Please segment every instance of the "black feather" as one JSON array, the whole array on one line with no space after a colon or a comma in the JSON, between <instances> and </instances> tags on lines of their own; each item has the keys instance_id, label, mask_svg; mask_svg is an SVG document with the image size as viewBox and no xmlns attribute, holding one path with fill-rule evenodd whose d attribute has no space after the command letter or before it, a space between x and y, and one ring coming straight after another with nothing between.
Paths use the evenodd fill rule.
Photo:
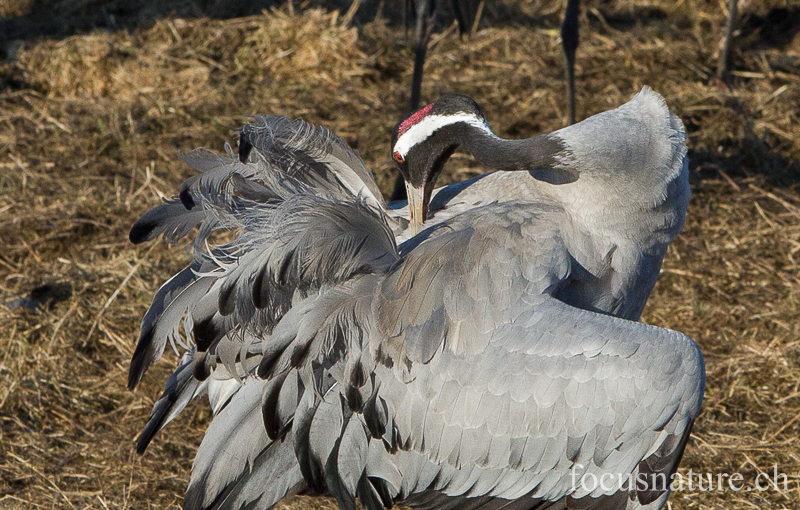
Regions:
<instances>
[{"instance_id":1,"label":"black feather","mask_svg":"<svg viewBox=\"0 0 800 510\"><path fill-rule=\"evenodd\" d=\"M299 368L306 358L308 354L309 350L311 346L311 342L309 341L302 344L295 346L290 359L290 365L294 368Z\"/></svg>"},{"instance_id":2,"label":"black feather","mask_svg":"<svg viewBox=\"0 0 800 510\"><path fill-rule=\"evenodd\" d=\"M260 363L257 369L257 375L259 378L266 379L270 378L272 375L275 363L284 351L284 349L278 349L273 352L264 354Z\"/></svg>"},{"instance_id":3,"label":"black feather","mask_svg":"<svg viewBox=\"0 0 800 510\"><path fill-rule=\"evenodd\" d=\"M197 225L205 219L205 213L200 209L190 211L178 200L171 200L144 213L133 226L129 234L129 238L132 243L139 244L154 239L163 233L165 239L171 242L175 242L189 234Z\"/></svg>"},{"instance_id":4,"label":"black feather","mask_svg":"<svg viewBox=\"0 0 800 510\"><path fill-rule=\"evenodd\" d=\"M345 391L345 395L347 402L349 410L355 413L360 412L363 406L363 399L358 389L353 386L348 384Z\"/></svg>"},{"instance_id":5,"label":"black feather","mask_svg":"<svg viewBox=\"0 0 800 510\"><path fill-rule=\"evenodd\" d=\"M380 498L385 508L392 508L394 503L388 488L387 483L384 479L377 477L368 477L369 482L372 484Z\"/></svg>"},{"instance_id":6,"label":"black feather","mask_svg":"<svg viewBox=\"0 0 800 510\"><path fill-rule=\"evenodd\" d=\"M384 505L382 499L377 491L368 479L366 473L363 473L357 485L356 494L359 500L362 504L365 510L384 510Z\"/></svg>"},{"instance_id":7,"label":"black feather","mask_svg":"<svg viewBox=\"0 0 800 510\"><path fill-rule=\"evenodd\" d=\"M233 279L235 280L225 282L222 286L219 294L218 303L219 313L223 316L228 316L234 313L236 306L236 294L238 279Z\"/></svg>"},{"instance_id":8,"label":"black feather","mask_svg":"<svg viewBox=\"0 0 800 510\"><path fill-rule=\"evenodd\" d=\"M196 204L193 198L187 181L183 184L179 194L180 201L187 210L192 210Z\"/></svg>"},{"instance_id":9,"label":"black feather","mask_svg":"<svg viewBox=\"0 0 800 510\"><path fill-rule=\"evenodd\" d=\"M130 363L127 390L133 390L138 384L146 371L147 365L146 355L152 343L154 334L155 324L150 327L142 330Z\"/></svg>"},{"instance_id":10,"label":"black feather","mask_svg":"<svg viewBox=\"0 0 800 510\"><path fill-rule=\"evenodd\" d=\"M241 133L240 131L239 150L239 161L242 163L247 163L250 154L254 146L249 140L244 130L247 126L243 126Z\"/></svg>"},{"instance_id":11,"label":"black feather","mask_svg":"<svg viewBox=\"0 0 800 510\"><path fill-rule=\"evenodd\" d=\"M278 274L276 279L278 284L282 286L287 286L289 278L290 270L294 261L295 251L293 248L286 253L279 269Z\"/></svg>"},{"instance_id":12,"label":"black feather","mask_svg":"<svg viewBox=\"0 0 800 510\"><path fill-rule=\"evenodd\" d=\"M280 392L288 373L288 371L276 376L268 382L263 394L262 405L262 413L264 425L267 435L273 441L280 437L280 434L285 425L281 422L279 413L277 408L279 401Z\"/></svg>"},{"instance_id":13,"label":"black feather","mask_svg":"<svg viewBox=\"0 0 800 510\"><path fill-rule=\"evenodd\" d=\"M211 374L211 367L209 366L208 359L209 356L207 352L202 352L204 353L199 353L195 356L192 369L193 377L199 381L205 381Z\"/></svg>"},{"instance_id":14,"label":"black feather","mask_svg":"<svg viewBox=\"0 0 800 510\"><path fill-rule=\"evenodd\" d=\"M143 217L142 217L133 225L129 233L129 240L134 244L140 244L155 238L158 234L152 234L159 224L154 221L149 221Z\"/></svg>"},{"instance_id":15,"label":"black feather","mask_svg":"<svg viewBox=\"0 0 800 510\"><path fill-rule=\"evenodd\" d=\"M352 369L350 372L350 384L356 388L362 388L366 382L366 372L360 359L357 359L354 364Z\"/></svg>"},{"instance_id":16,"label":"black feather","mask_svg":"<svg viewBox=\"0 0 800 510\"><path fill-rule=\"evenodd\" d=\"M269 303L267 292L268 292L268 285L264 286L267 276L268 266L264 264L257 274L253 282L252 289L252 297L254 305L257 309L263 309L267 307Z\"/></svg>"},{"instance_id":17,"label":"black feather","mask_svg":"<svg viewBox=\"0 0 800 510\"><path fill-rule=\"evenodd\" d=\"M378 395L379 384L374 383L372 395L367 400L362 409L363 414L366 425L372 437L377 439L385 436L388 414L388 410L384 401Z\"/></svg>"},{"instance_id":18,"label":"black feather","mask_svg":"<svg viewBox=\"0 0 800 510\"><path fill-rule=\"evenodd\" d=\"M220 327L219 321L215 321L215 315L210 315L194 322L192 332L198 352L207 352L211 346L218 341L225 335L226 331Z\"/></svg>"}]
</instances>

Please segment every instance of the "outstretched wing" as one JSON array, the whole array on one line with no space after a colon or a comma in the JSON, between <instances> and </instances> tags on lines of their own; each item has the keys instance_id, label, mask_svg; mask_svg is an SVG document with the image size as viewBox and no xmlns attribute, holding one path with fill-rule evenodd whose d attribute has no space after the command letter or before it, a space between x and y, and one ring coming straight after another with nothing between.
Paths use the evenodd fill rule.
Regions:
<instances>
[{"instance_id":1,"label":"outstretched wing","mask_svg":"<svg viewBox=\"0 0 800 510\"><path fill-rule=\"evenodd\" d=\"M181 322L197 344L172 376L139 443L142 451L156 432L184 407L188 401L207 386L216 415L195 460L192 482L186 499L188 508L235 508L255 501L269 506L304 482L294 455L294 442L287 424L292 420L304 389L297 374L279 376L266 382L253 378L257 365L263 374L270 372L269 364L292 341L269 336L273 327L294 302L359 276L382 274L401 260L384 215L355 198L348 203L300 192L266 202L254 202L238 211L219 213L229 225L238 226L239 234L233 241L202 255L158 294L144 322L142 339L131 367L132 385L139 381L146 367L162 353L168 335L176 335ZM253 183L250 193L268 193L272 189ZM296 352L288 361L299 365L305 357ZM270 437L279 441L269 440L264 432L265 425ZM258 421L257 430L247 425ZM271 411L262 415L262 405Z\"/></svg>"},{"instance_id":2,"label":"outstretched wing","mask_svg":"<svg viewBox=\"0 0 800 510\"><path fill-rule=\"evenodd\" d=\"M129 388L134 388L150 365L161 357L168 339L181 344L179 329L182 322L186 325L188 341L196 340L201 354L220 341L235 325L225 318L232 309L217 310L214 301L219 299L231 307L236 301L235 277L222 289L220 278L229 257L248 252L247 262L236 266L241 273L263 282L264 273L256 274L247 273L248 268L262 269L269 256L249 248L260 242L251 225L280 230L288 226L274 226L276 210L288 225L291 221L287 199L297 208L303 194L313 194L333 202L362 203L380 212L385 206L375 184L360 158L345 142L326 129L283 117L255 117L253 123L242 127L239 157L226 145L227 155L218 155L202 148L180 156L182 160L200 173L184 182L178 197L145 213L132 228L129 239L137 244L161 235L173 242L189 234L199 224L203 223L193 243L198 257L195 262L159 289L144 319L129 373ZM318 211L298 216L292 227L303 228L302 221L312 222L315 213L325 226L345 225L350 229L343 237L311 226L293 247L280 247L292 253L290 264L307 263L322 270L339 260L357 261L326 256L321 250L309 253L303 244L313 239L321 247L323 237L333 241L326 249L347 252L361 242L360 227L339 216L323 218ZM249 320L256 314L264 326L260 333L269 330L290 305L296 285L281 283L268 289L262 285L249 301L239 307L239 317ZM213 230L240 228L250 233L218 252L204 255L199 252ZM308 274L306 290L324 279ZM289 268L268 266L274 274ZM195 366L200 366L203 356L195 356ZM394 221L385 216L381 222Z\"/></svg>"},{"instance_id":3,"label":"outstretched wing","mask_svg":"<svg viewBox=\"0 0 800 510\"><path fill-rule=\"evenodd\" d=\"M694 341L678 333L570 307L549 295L568 272L569 261L551 228L560 221L558 212L546 207L529 214L527 208L500 205L487 207L428 231L427 239L412 247L402 263L381 280L375 275L341 284L294 306L274 330L272 341L281 351L269 355L270 396L265 397L264 414L275 422L267 431L276 438L287 423L277 405L283 395L282 380L299 376L305 389L292 419L299 464L310 487L327 487L345 509L357 495L370 509L382 502L411 498L423 504L440 504L442 498L530 498L549 502L569 498L599 509L619 499L636 498L642 505L666 498L668 489L651 475L669 476L675 470L702 398L704 379L703 359ZM587 476L615 480L633 478L634 486L576 485ZM537 243L517 252L520 243L538 233ZM468 215L491 220L478 223Z\"/></svg>"},{"instance_id":4,"label":"outstretched wing","mask_svg":"<svg viewBox=\"0 0 800 510\"><path fill-rule=\"evenodd\" d=\"M462 335L453 335L453 344L441 343L438 351L428 363L412 363L400 377L378 369L381 392L393 416L399 442L405 449L423 454L436 468L435 482L427 487L451 496L492 496L509 499L525 496L552 501L568 496L572 498L611 496L621 488L610 490L576 483L591 477L619 480L644 474L649 485L633 491L644 505L665 494L665 486L651 488L652 473L672 474L676 468L692 423L699 410L704 384L702 356L693 341L678 333L573 308L545 295L525 300L531 308L517 316L505 317L481 351L471 355L457 353L453 346ZM420 483L410 480L403 483L413 488Z\"/></svg>"}]
</instances>

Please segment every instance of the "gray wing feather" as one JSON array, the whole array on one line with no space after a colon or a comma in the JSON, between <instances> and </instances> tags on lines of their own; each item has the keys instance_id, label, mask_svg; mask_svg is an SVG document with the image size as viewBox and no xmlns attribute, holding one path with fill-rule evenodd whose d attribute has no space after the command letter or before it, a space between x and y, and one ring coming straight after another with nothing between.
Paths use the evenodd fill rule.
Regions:
<instances>
[{"instance_id":1,"label":"gray wing feather","mask_svg":"<svg viewBox=\"0 0 800 510\"><path fill-rule=\"evenodd\" d=\"M331 193L338 199L350 199L361 196L378 208L385 208L381 193L359 155L349 147L347 143L326 128L311 125L300 119L272 116L260 116L255 118L253 123L241 127L240 151L247 157L249 152L254 148L288 174L312 185L317 189Z\"/></svg>"},{"instance_id":2,"label":"gray wing feather","mask_svg":"<svg viewBox=\"0 0 800 510\"><path fill-rule=\"evenodd\" d=\"M136 244L151 240L163 234L168 241L175 242L189 234L199 224L203 224L192 245L198 252L213 231L226 226L208 206L223 207L229 213L249 204L236 200L237 196L261 202L275 198L275 181L286 181L289 177L296 185L313 189L317 195L346 200L360 198L377 210L385 210L385 204L376 183L356 152L329 130L285 117L268 116L255 118L253 123L240 128L240 154L237 158L226 143L227 156L222 156L205 149L199 149L183 154L179 153L179 158L201 174L188 178L181 187L178 197L145 213L133 226L129 235L131 241ZM249 194L243 181L257 181L265 184L270 193L257 195Z\"/></svg>"},{"instance_id":3,"label":"gray wing feather","mask_svg":"<svg viewBox=\"0 0 800 510\"><path fill-rule=\"evenodd\" d=\"M187 406L190 401L206 392L206 383L198 381L192 377L193 351L185 354L178 367L167 381L164 392L154 405L148 422L137 440L137 450L140 454L144 452L154 436L179 414Z\"/></svg>"},{"instance_id":4,"label":"gray wing feather","mask_svg":"<svg viewBox=\"0 0 800 510\"><path fill-rule=\"evenodd\" d=\"M292 447L293 441L292 431L289 431L283 440L269 443L256 457L250 469L245 469L217 495L213 502L202 510L239 510L243 508L271 508L283 498L296 494L304 490L306 486ZM192 502L183 504L186 510L198 510L202 507L189 506Z\"/></svg>"},{"instance_id":5,"label":"gray wing feather","mask_svg":"<svg viewBox=\"0 0 800 510\"><path fill-rule=\"evenodd\" d=\"M593 459L581 468L581 473L631 473L670 437L684 438L688 424L698 414L704 378L701 354L693 342L680 334L571 308L550 298L543 298L537 308L551 318L547 324L538 323L538 329L528 330L525 338L528 349L495 349L492 343L483 356L502 361L494 371L512 373L514 378L495 377L494 391L487 391L493 381L473 363L446 350L426 364L416 364L410 369L411 383L402 383L414 396L403 397L423 400L435 377L457 378L458 374L471 373L470 382L461 387L472 400L482 403L475 409L467 406L463 412L442 413L444 421L470 433L468 442L461 439L457 467L463 469L465 463L490 468L510 469L519 464L528 473L547 475L542 478L529 480L539 486L534 495L550 500L555 494L568 495L569 471L593 452ZM532 378L530 372L551 362L558 354L576 358L580 371L586 362L611 366L618 380L648 381L637 394L606 399L602 404L614 410L616 417L603 434L606 413L590 414L596 402L593 397L581 405L590 411L588 419L595 422L595 437L602 438L594 445L585 429L587 417L575 421L565 396L570 385L554 384L545 369ZM545 386L548 392L555 387L560 398L555 401L549 397L541 402L534 398L528 400L525 421L533 427L512 443L494 435L489 430L498 415L496 406L486 405L494 399L511 400L510 388L515 385ZM558 334L563 345L580 346L586 334L574 335L574 323L597 324L609 339L602 355L596 356L591 341L585 341L588 351L581 355L554 352L548 348L548 356L537 353L536 345L543 332ZM646 407L640 407L635 398L646 392L656 394ZM403 430L404 421L396 421L401 437L415 433L414 429ZM443 490L456 496L464 486L461 482ZM577 386L596 386L604 382L593 378ZM569 364L561 371L560 378L569 380L571 372ZM452 462L452 458L430 458L433 463ZM515 322L525 324L529 318L522 314ZM496 380L507 381L505 391L498 391L503 385ZM666 449L673 455L676 441L672 439L673 447ZM518 490L534 490L535 486L529 485ZM630 349L630 343L638 344L637 350ZM577 397L573 397L573 406L578 404ZM401 410L405 404L397 403Z\"/></svg>"},{"instance_id":6,"label":"gray wing feather","mask_svg":"<svg viewBox=\"0 0 800 510\"><path fill-rule=\"evenodd\" d=\"M199 259L165 283L155 294L152 302L141 323L139 339L131 361L129 371L128 388L133 389L139 382L150 365L160 358L164 351L168 340L180 343L179 328L184 317L193 305L210 289L215 279L198 276L198 272L211 269L207 261Z\"/></svg>"},{"instance_id":7,"label":"gray wing feather","mask_svg":"<svg viewBox=\"0 0 800 510\"><path fill-rule=\"evenodd\" d=\"M559 216L553 206L546 203L522 205L514 202L476 208L444 223L431 228L412 243L401 245L401 252L407 252L403 266L387 276L381 286L381 299L375 301L379 327L391 345L402 346L403 355L412 361L426 363L443 343L458 341L451 347L460 353L473 354L484 349L496 324L515 309L528 307L520 298L525 294L534 295L545 292L569 275L571 260L557 232ZM497 260L505 261L507 267L504 271L516 278L495 280L490 277L490 267ZM510 236L511 217L516 218L513 223L518 235ZM513 251L521 255L509 256L506 251ZM475 225L480 225L480 232L475 231ZM534 251L525 246L537 246Z\"/></svg>"},{"instance_id":8,"label":"gray wing feather","mask_svg":"<svg viewBox=\"0 0 800 510\"><path fill-rule=\"evenodd\" d=\"M214 230L223 227L216 216L207 210L206 204L210 203L219 205L230 201L232 190L231 177L235 175L250 177L260 174L265 174L269 171L256 165L246 165L241 163L234 157L223 157L205 149L198 149L185 154L178 153L179 158L201 174L190 177L182 184L179 196L162 205L148 211L134 224L129 235L130 240L135 244L149 241L163 234L165 239L171 242L176 242L186 236L198 225L203 223L203 227L193 243L198 252L205 241Z\"/></svg>"},{"instance_id":9,"label":"gray wing feather","mask_svg":"<svg viewBox=\"0 0 800 510\"><path fill-rule=\"evenodd\" d=\"M207 387L209 396L209 401L214 415L218 414L221 409L229 402L231 398L242 386L242 382L232 378L219 379L213 376L208 381Z\"/></svg>"},{"instance_id":10,"label":"gray wing feather","mask_svg":"<svg viewBox=\"0 0 800 510\"><path fill-rule=\"evenodd\" d=\"M222 315L232 315L240 322L258 323L252 320L257 309L265 307L266 313L257 316L265 323L259 325L261 331L269 331L285 310L275 307L270 309L269 302L260 307L256 298L263 294L291 296L296 289L303 292L344 281L357 274L383 271L399 260L399 255L387 223L376 211L357 202L348 203L328 200L310 195L300 194L291 197L269 211L253 207L241 221L243 232L235 242L223 248L236 263L229 266L222 277L225 281L221 290L219 308Z\"/></svg>"},{"instance_id":11,"label":"gray wing feather","mask_svg":"<svg viewBox=\"0 0 800 510\"><path fill-rule=\"evenodd\" d=\"M244 382L243 386L232 398L230 403L217 414L207 430L194 461L191 480L186 495L184 505L186 509L205 508L210 506L229 484L233 483L252 465L259 454L267 449L271 443L264 430L261 412L262 395L266 382L251 378Z\"/></svg>"}]
</instances>

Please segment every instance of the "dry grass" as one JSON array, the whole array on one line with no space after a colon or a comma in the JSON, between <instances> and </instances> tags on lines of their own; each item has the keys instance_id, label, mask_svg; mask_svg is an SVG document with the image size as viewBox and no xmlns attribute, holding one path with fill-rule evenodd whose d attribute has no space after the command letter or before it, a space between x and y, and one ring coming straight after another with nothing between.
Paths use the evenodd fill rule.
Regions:
<instances>
[{"instance_id":1,"label":"dry grass","mask_svg":"<svg viewBox=\"0 0 800 510\"><path fill-rule=\"evenodd\" d=\"M184 252L157 244L136 248L127 243L127 230L139 214L173 192L189 171L175 158L175 150L206 146L219 150L248 113L275 113L302 117L333 129L359 149L385 192L392 186L387 138L406 102L411 66L395 4L386 4L385 17L363 16L354 28L342 28L340 12L286 6L258 15L223 20L203 17L210 2L166 4L160 15L117 19L122 29L36 39L0 40L13 60L0 61L0 303L6 303L42 284L68 283L72 297L37 312L0 307L0 508L177 508L186 485L191 462L209 415L203 404L184 413L140 459L133 452L133 443L172 363L159 363L134 395L125 391L125 373L141 317L156 287L187 262ZM682 471L743 473L746 482L775 465L789 476L788 491L742 492L679 492L671 497L671 508L800 508L800 284L797 260L800 256L800 47L798 3L775 0L741 2L744 14L733 91L717 86L711 78L724 19L723 1L610 0L588 1L578 58L578 112L581 118L620 104L646 83L662 93L690 130L693 196L685 233L674 242L643 320L688 333L700 343L708 364L708 387L704 409L684 459ZM427 100L452 90L477 98L497 131L506 136L524 136L561 127L564 118L561 57L557 34L561 0L516 0L488 6L484 26L473 40L461 41L452 28L435 35L422 96ZM57 13L71 12L70 28L115 2L48 2ZM456 180L481 170L458 154L448 166L448 177ZM290 508L313 508L319 501L300 498ZM36 27L37 18L13 20L15 27ZM167 13L199 13L184 19ZM1 7L28 3L7 1Z\"/></svg>"}]
</instances>

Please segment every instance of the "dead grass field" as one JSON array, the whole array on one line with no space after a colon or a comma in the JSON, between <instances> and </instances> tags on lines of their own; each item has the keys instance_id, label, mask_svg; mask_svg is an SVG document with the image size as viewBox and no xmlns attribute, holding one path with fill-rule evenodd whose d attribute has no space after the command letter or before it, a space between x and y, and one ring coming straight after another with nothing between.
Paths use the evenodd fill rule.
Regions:
<instances>
[{"instance_id":1,"label":"dead grass field","mask_svg":"<svg viewBox=\"0 0 800 510\"><path fill-rule=\"evenodd\" d=\"M188 261L184 251L157 243L137 248L128 243L127 231L139 214L172 193L189 173L174 154L203 145L219 151L248 113L296 115L333 129L361 152L385 193L392 187L389 133L406 105L411 62L395 2L365 4L351 28L341 26L347 4L282 5L246 16L222 2L133 3L130 13L117 2L0 0L4 15L34 13L0 24L0 28L0 176L0 509L179 508L193 457L209 416L203 404L189 410L159 436L144 457L135 456L133 442L175 359L155 367L135 393L125 392L126 372L142 316L156 288ZM593 0L585 2L578 56L578 114L581 118L620 105L647 83L684 119L689 135L693 194L685 232L673 244L642 320L690 334L700 345L707 359L708 384L704 406L680 472L742 473L746 487L774 465L788 476L788 490L677 492L670 498L671 509L800 509L800 164L800 1L745 0L732 91L717 85L712 78L725 17L723 0ZM562 58L557 34L562 0L514 0L490 5L476 37L462 41L452 26L434 34L423 90L424 101L453 90L479 100L498 134L519 138L563 126ZM59 284L69 297L38 312L3 306L44 284ZM446 176L454 181L481 171L466 155L455 155ZM331 502L300 498L287 508L332 508Z\"/></svg>"}]
</instances>

